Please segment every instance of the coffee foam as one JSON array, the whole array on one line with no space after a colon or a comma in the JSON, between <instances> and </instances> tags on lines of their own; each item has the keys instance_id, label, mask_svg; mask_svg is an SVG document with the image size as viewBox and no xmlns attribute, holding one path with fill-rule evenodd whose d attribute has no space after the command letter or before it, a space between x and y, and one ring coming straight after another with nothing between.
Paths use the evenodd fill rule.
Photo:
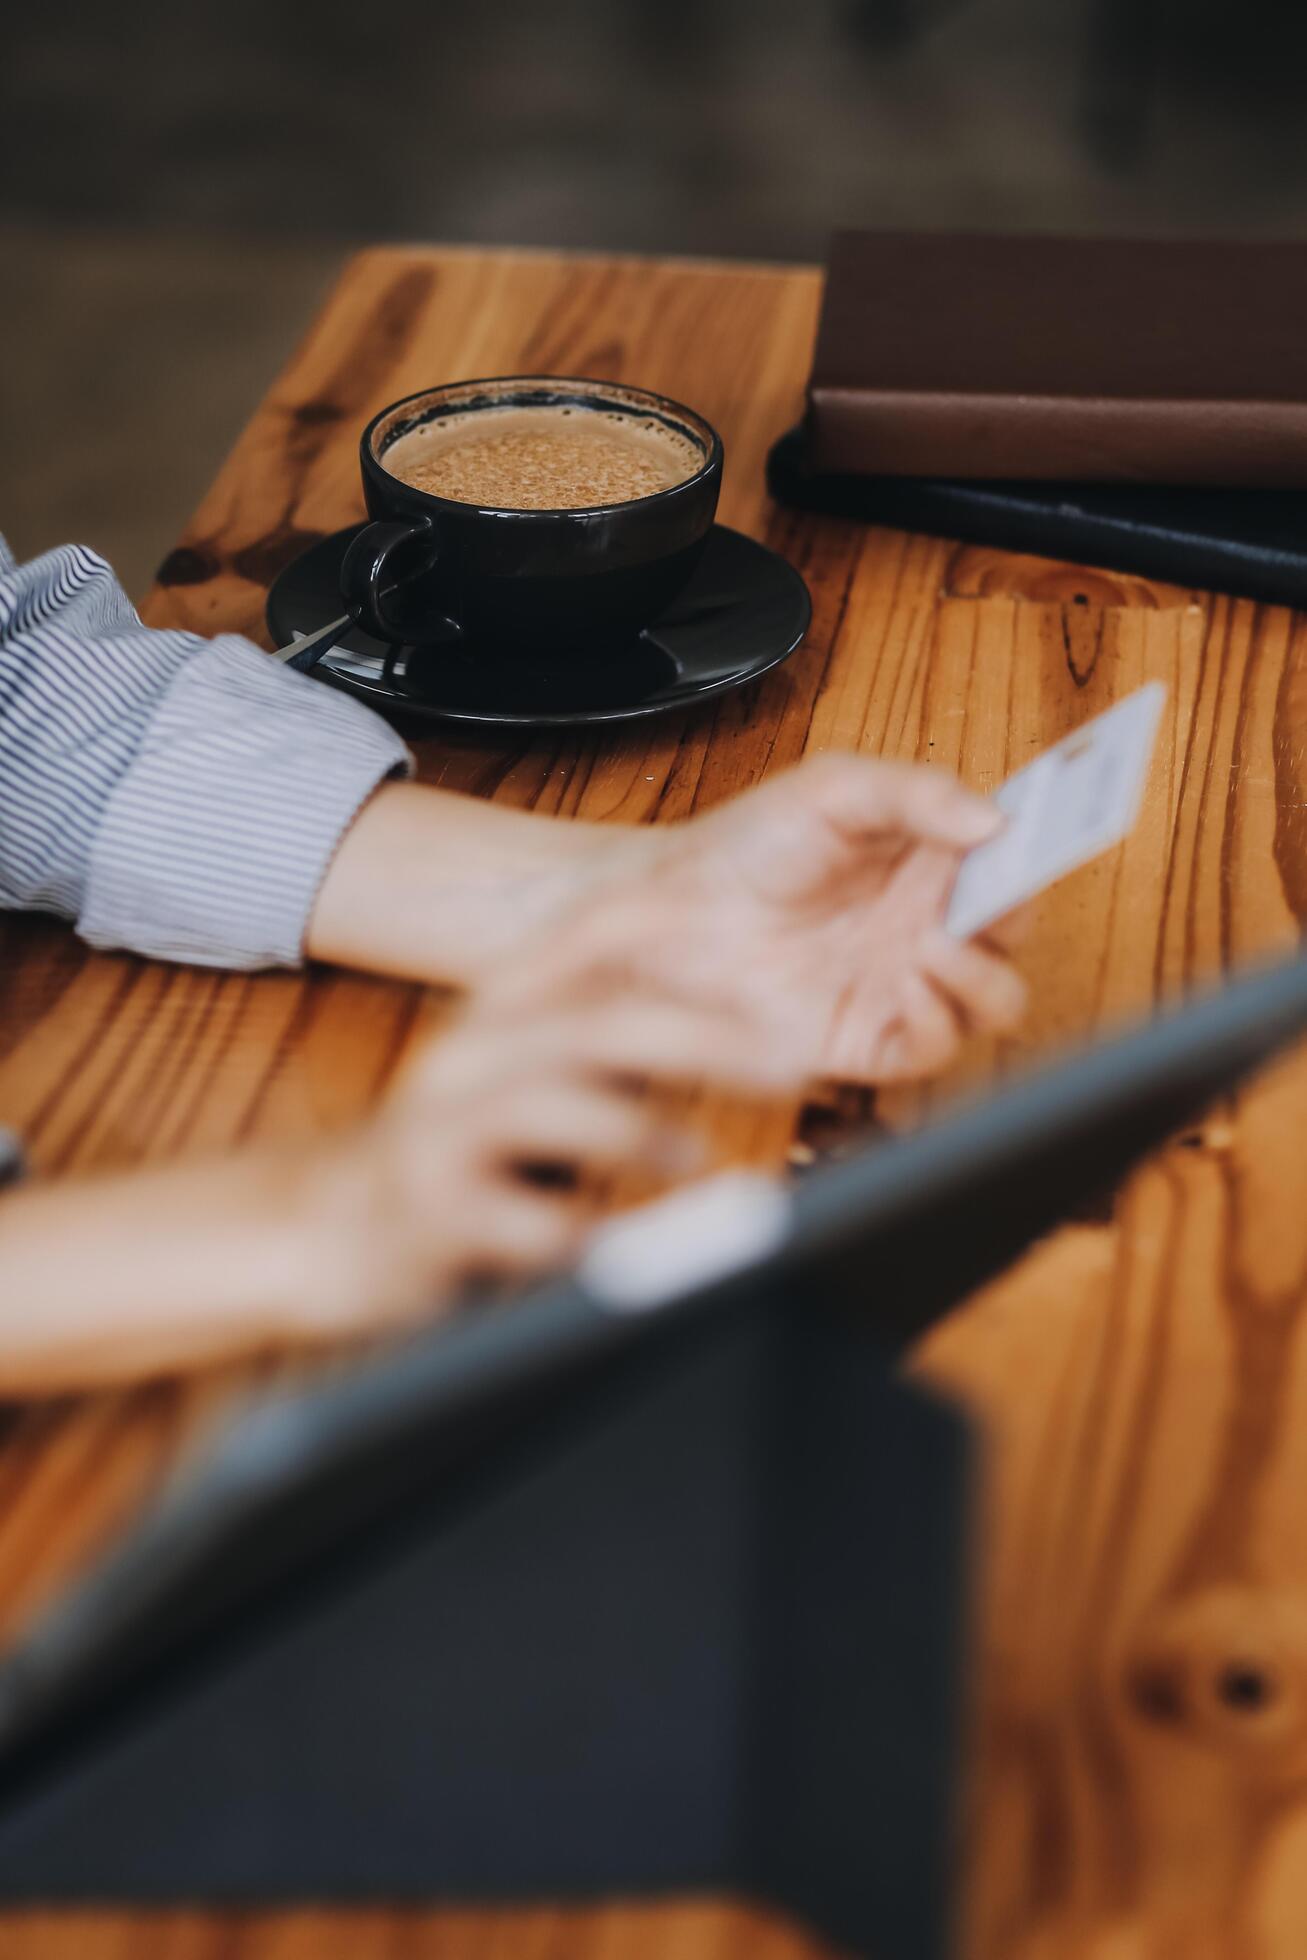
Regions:
<instances>
[{"instance_id":1,"label":"coffee foam","mask_svg":"<svg viewBox=\"0 0 1307 1960\"><path fill-rule=\"evenodd\" d=\"M507 509L566 509L626 502L657 494L695 475L705 462L704 452L689 435L667 423L605 407L512 404L433 417L394 440L379 458L390 474L426 493L480 506Z\"/></svg>"}]
</instances>

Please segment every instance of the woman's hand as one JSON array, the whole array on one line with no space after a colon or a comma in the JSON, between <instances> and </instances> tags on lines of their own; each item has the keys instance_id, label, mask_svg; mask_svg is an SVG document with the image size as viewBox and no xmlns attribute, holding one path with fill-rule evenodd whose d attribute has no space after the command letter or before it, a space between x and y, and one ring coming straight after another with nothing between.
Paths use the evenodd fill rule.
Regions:
<instances>
[{"instance_id":1,"label":"woman's hand","mask_svg":"<svg viewBox=\"0 0 1307 1960\"><path fill-rule=\"evenodd\" d=\"M761 1036L803 1053L808 1072L872 1084L929 1075L948 1065L965 1034L1006 1032L1025 1012L1026 986L996 943L957 943L942 930L945 908L961 855L1001 822L993 807L939 770L850 755L815 758L720 807L681 823L639 829L537 817L446 792L391 784L362 812L323 888L308 941L311 954L368 969L471 986L501 985L530 947L533 976L543 959L558 985L597 969L750 1018Z\"/></svg>"},{"instance_id":2,"label":"woman's hand","mask_svg":"<svg viewBox=\"0 0 1307 1960\"><path fill-rule=\"evenodd\" d=\"M344 1140L317 1180L315 1204L324 1256L307 1308L306 1332L326 1335L407 1320L470 1287L518 1280L564 1264L577 1253L594 1219L604 1180L631 1174L664 1182L700 1168L699 1141L652 1105L647 1089L705 1082L756 1096L796 1092L802 1077L793 1052L768 1047L738 1017L706 1004L577 986L567 1004L557 1005L531 977L479 1004L413 1063L372 1122Z\"/></svg>"},{"instance_id":3,"label":"woman's hand","mask_svg":"<svg viewBox=\"0 0 1307 1960\"><path fill-rule=\"evenodd\" d=\"M1002 820L993 807L939 770L848 756L828 756L806 763L700 818L647 833L644 863L617 865L611 882L577 901L570 920L546 928L553 947L544 958L580 974L589 969L732 1011L807 1073L881 1084L930 1075L949 1065L965 1035L1010 1032L1026 1010L1026 984L998 944L956 941L944 930L944 915L961 855L996 831Z\"/></svg>"},{"instance_id":4,"label":"woman's hand","mask_svg":"<svg viewBox=\"0 0 1307 1960\"><path fill-rule=\"evenodd\" d=\"M756 1041L749 1029L711 1005L614 992L595 977L561 997L525 964L510 995L482 1000L446 1035L423 1049L372 1118L337 1136L294 1145L254 1146L212 1161L19 1189L0 1198L0 1396L65 1393L294 1346L383 1333L437 1312L469 1285L527 1279L565 1262L577 1251L593 1216L600 1180L632 1173L662 1180L696 1168L695 1142L652 1108L643 1087L705 1080L747 1092L793 1092L799 1079L792 1061Z\"/></svg>"}]
</instances>

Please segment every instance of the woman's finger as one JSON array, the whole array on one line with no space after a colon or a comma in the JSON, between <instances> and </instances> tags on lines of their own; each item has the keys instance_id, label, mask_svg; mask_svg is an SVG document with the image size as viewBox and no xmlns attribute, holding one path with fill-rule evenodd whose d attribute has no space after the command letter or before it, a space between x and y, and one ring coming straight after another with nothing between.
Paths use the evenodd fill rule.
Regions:
<instances>
[{"instance_id":1,"label":"woman's finger","mask_svg":"<svg viewBox=\"0 0 1307 1960\"><path fill-rule=\"evenodd\" d=\"M960 941L941 929L923 935L918 954L921 967L960 1012L966 1024L976 1031L992 1033L1008 1032L1021 1022L1028 1004L1028 989L1022 976L1007 958L976 941Z\"/></svg>"},{"instance_id":2,"label":"woman's finger","mask_svg":"<svg viewBox=\"0 0 1307 1960\"><path fill-rule=\"evenodd\" d=\"M741 1009L734 1012L668 1000L616 1002L579 1018L571 1032L571 1046L563 1050L586 1069L606 1076L639 1075L667 1084L692 1084L704 1081L760 1094L772 1094L799 1086L806 1073L804 1055L769 1022L766 1029Z\"/></svg>"},{"instance_id":3,"label":"woman's finger","mask_svg":"<svg viewBox=\"0 0 1307 1960\"><path fill-rule=\"evenodd\" d=\"M928 765L901 763L851 755L832 755L799 767L790 780L791 794L814 800L828 820L849 837L873 837L892 832L965 850L993 836L1003 827L1004 817L992 802L975 794L946 772Z\"/></svg>"},{"instance_id":4,"label":"woman's finger","mask_svg":"<svg viewBox=\"0 0 1307 1960\"><path fill-rule=\"evenodd\" d=\"M407 1100L448 1102L451 1097L474 1097L478 1104L494 1085L573 1070L601 1077L639 1076L670 1084L712 1084L765 1096L800 1086L809 1062L803 1042L780 1033L769 1016L766 1025L743 1009L645 994L618 996L595 1006L579 1005L503 1026L490 1017L473 1017L430 1046L412 1066L399 1094Z\"/></svg>"},{"instance_id":5,"label":"woman's finger","mask_svg":"<svg viewBox=\"0 0 1307 1960\"><path fill-rule=\"evenodd\" d=\"M564 1079L519 1083L491 1101L477 1119L480 1146L498 1163L537 1162L566 1165L595 1175L632 1168L668 1173L684 1173L697 1162L693 1138L632 1097L598 1085Z\"/></svg>"},{"instance_id":6,"label":"woman's finger","mask_svg":"<svg viewBox=\"0 0 1307 1960\"><path fill-rule=\"evenodd\" d=\"M914 1075L929 1075L939 1072L951 1061L959 1046L962 1030L957 1010L923 973L911 972L905 975L901 987L901 1012L904 1025L903 1050L906 1060L906 1071Z\"/></svg>"},{"instance_id":7,"label":"woman's finger","mask_svg":"<svg viewBox=\"0 0 1307 1960\"><path fill-rule=\"evenodd\" d=\"M500 1051L499 1077L509 1068L517 1079L544 1072L552 1076L569 1069L605 1077L640 1076L667 1083L696 1083L705 1080L762 1094L796 1086L803 1079L803 1057L769 1027L767 1035L744 1010L644 994L619 997L597 1005L548 1014L515 1030Z\"/></svg>"},{"instance_id":8,"label":"woman's finger","mask_svg":"<svg viewBox=\"0 0 1307 1960\"><path fill-rule=\"evenodd\" d=\"M517 1278L566 1264L576 1253L592 1220L567 1192L544 1192L530 1185L505 1179L481 1207L479 1228L467 1235L466 1271L482 1278Z\"/></svg>"}]
</instances>

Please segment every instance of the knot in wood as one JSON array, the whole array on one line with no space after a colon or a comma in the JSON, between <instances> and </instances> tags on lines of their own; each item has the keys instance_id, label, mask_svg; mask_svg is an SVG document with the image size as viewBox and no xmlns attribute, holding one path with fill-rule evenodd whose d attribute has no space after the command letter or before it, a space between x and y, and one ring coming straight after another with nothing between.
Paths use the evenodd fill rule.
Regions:
<instances>
[{"instance_id":1,"label":"knot in wood","mask_svg":"<svg viewBox=\"0 0 1307 1960\"><path fill-rule=\"evenodd\" d=\"M1127 1705L1137 1719L1226 1753L1237 1752L1260 1758L1307 1757L1307 1596L1265 1588L1231 1586L1207 1589L1160 1607L1139 1631L1124 1673Z\"/></svg>"}]
</instances>

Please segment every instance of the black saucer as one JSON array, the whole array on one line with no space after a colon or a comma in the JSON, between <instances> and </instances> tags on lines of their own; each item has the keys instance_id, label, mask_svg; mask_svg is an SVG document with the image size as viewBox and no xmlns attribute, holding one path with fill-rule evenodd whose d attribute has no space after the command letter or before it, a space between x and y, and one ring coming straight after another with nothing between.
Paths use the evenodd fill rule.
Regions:
<instances>
[{"instance_id":1,"label":"black saucer","mask_svg":"<svg viewBox=\"0 0 1307 1960\"><path fill-rule=\"evenodd\" d=\"M787 561L737 531L714 525L693 578L671 610L637 637L600 655L565 657L482 653L467 644L391 649L356 627L322 658L314 672L385 713L447 721L532 726L609 722L684 708L753 680L784 660L801 642L812 612L806 585ZM313 545L278 576L269 593L266 617L278 645L325 624L341 610L338 574L343 554L357 526Z\"/></svg>"}]
</instances>

